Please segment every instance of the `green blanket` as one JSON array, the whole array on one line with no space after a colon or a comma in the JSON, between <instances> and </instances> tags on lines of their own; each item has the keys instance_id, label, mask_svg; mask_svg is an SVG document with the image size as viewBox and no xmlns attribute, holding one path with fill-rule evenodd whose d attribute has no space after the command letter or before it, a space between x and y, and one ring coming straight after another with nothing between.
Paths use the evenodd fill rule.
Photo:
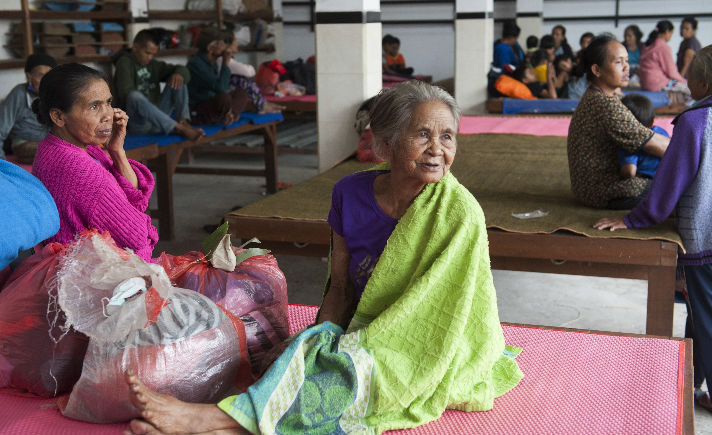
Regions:
<instances>
[{"instance_id":1,"label":"green blanket","mask_svg":"<svg viewBox=\"0 0 712 435\"><path fill-rule=\"evenodd\" d=\"M481 411L492 409L494 398L515 387L523 375L510 355L519 349L506 348L498 317L495 291L490 270L484 215L474 198L450 173L437 183L428 185L416 199L395 228L365 289L347 334L329 322L309 328L294 338L285 352L262 378L244 394L227 399L218 405L252 433L380 433L386 430L415 427L438 418L444 410Z\"/></svg>"}]
</instances>

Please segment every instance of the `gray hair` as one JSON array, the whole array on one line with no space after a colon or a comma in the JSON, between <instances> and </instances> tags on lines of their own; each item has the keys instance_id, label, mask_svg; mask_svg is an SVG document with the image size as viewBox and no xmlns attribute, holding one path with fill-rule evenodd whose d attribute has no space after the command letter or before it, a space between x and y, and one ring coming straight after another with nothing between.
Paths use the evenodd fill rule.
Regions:
<instances>
[{"instance_id":1,"label":"gray hair","mask_svg":"<svg viewBox=\"0 0 712 435\"><path fill-rule=\"evenodd\" d=\"M381 90L374 100L369 113L370 123L374 139L373 150L378 157L387 158L384 148L385 143L398 144L401 136L409 127L414 112L420 104L433 101L441 103L448 107L455 121L455 129L458 130L460 121L461 111L454 98L443 89L418 80L411 80L400 84L394 87Z\"/></svg>"},{"instance_id":2,"label":"gray hair","mask_svg":"<svg viewBox=\"0 0 712 435\"><path fill-rule=\"evenodd\" d=\"M690 74L694 76L697 81L710 84L712 87L712 45L708 45L695 53L695 55L690 64Z\"/></svg>"}]
</instances>

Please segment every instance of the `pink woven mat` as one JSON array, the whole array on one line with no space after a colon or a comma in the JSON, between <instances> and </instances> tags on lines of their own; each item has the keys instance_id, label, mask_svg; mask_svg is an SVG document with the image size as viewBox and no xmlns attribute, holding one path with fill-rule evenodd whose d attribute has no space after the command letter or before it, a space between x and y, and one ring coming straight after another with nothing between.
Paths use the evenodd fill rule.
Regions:
<instances>
[{"instance_id":1,"label":"pink woven mat","mask_svg":"<svg viewBox=\"0 0 712 435\"><path fill-rule=\"evenodd\" d=\"M540 136L567 136L571 117L500 117L478 116L462 116L460 126L459 134L499 133L506 134L526 134ZM655 124L663 128L670 134L672 134L672 117L656 117Z\"/></svg>"},{"instance_id":2,"label":"pink woven mat","mask_svg":"<svg viewBox=\"0 0 712 435\"><path fill-rule=\"evenodd\" d=\"M524 348L517 360L526 377L517 387L495 401L494 409L488 412L472 413L446 411L440 419L414 429L388 432L392 434L469 434L551 435L566 434L586 434L667 435L681 433L682 411L682 387L684 383L684 342L664 339L618 336L505 325L503 329L507 343ZM23 397L0 391L0 434L38 433L67 434L120 434L127 424L99 425L75 421L62 417L54 404L56 400ZM290 333L296 332L312 322L316 313L316 307L292 305L290 309Z\"/></svg>"},{"instance_id":3,"label":"pink woven mat","mask_svg":"<svg viewBox=\"0 0 712 435\"><path fill-rule=\"evenodd\" d=\"M312 95L290 96L279 97L272 95L264 97L269 101L276 102L295 101L312 102L316 102L317 98L316 95Z\"/></svg>"}]
</instances>

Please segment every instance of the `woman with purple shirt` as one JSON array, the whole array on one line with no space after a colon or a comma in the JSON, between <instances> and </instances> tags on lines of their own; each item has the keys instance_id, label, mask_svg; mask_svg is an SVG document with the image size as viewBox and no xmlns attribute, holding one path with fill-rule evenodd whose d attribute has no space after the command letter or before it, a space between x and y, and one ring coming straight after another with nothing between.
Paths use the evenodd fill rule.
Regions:
<instances>
[{"instance_id":1,"label":"woman with purple shirt","mask_svg":"<svg viewBox=\"0 0 712 435\"><path fill-rule=\"evenodd\" d=\"M692 96L698 103L682 113L673 122L674 126L673 135L668 148L660 163L648 195L626 216L600 219L593 228L614 230L627 228L638 229L660 223L676 211L677 226L686 251L678 255L678 263L682 268L689 298L688 319L692 319L693 332L695 343L695 355L700 357L695 366L695 378L701 385L702 373L708 381L712 380L712 221L709 214L712 209L712 46L707 46L696 54L691 63L688 83ZM709 394L699 391L696 395L698 404L712 411L712 403Z\"/></svg>"}]
</instances>

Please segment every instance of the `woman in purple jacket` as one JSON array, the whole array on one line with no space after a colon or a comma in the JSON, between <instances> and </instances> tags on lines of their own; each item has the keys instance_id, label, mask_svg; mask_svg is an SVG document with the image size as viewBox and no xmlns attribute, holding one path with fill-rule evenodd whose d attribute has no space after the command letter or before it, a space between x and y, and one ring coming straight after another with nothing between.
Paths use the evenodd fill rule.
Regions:
<instances>
[{"instance_id":1,"label":"woman in purple jacket","mask_svg":"<svg viewBox=\"0 0 712 435\"><path fill-rule=\"evenodd\" d=\"M707 46L696 54L690 65L689 86L692 96L698 103L680 114L673 122L674 130L667 150L663 156L647 197L625 216L600 219L593 228L614 230L627 228L636 229L643 228L662 222L676 210L677 226L686 252L678 255L678 264L682 269L689 297L688 317L691 321L695 343L695 372L696 384L700 385L703 377L712 383L712 221L709 214L712 209L712 46ZM712 404L709 394L698 391L696 395L697 403L712 412Z\"/></svg>"}]
</instances>

